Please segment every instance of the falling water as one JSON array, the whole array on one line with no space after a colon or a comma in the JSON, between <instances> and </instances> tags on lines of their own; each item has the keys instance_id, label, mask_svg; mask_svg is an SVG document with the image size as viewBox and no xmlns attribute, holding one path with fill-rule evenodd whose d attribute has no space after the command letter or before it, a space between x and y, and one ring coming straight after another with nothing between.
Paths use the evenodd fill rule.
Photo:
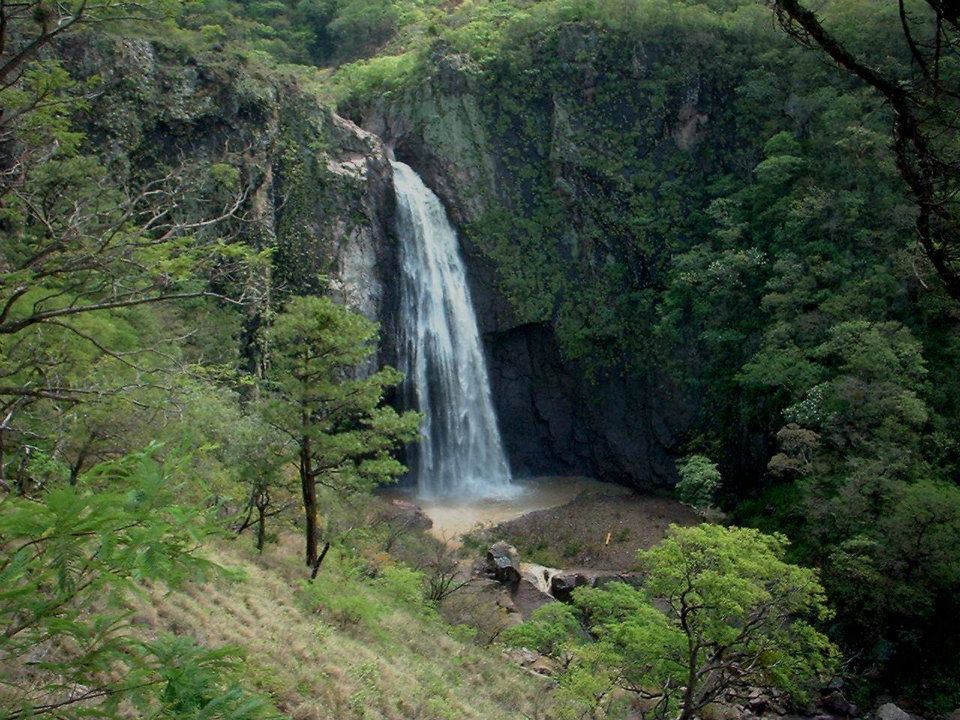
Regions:
<instances>
[{"instance_id":1,"label":"falling water","mask_svg":"<svg viewBox=\"0 0 960 720\"><path fill-rule=\"evenodd\" d=\"M432 497L446 495L493 497L511 494L510 471L502 445L492 401L485 360L455 233L439 200L408 165L393 161L394 181L398 207L402 273L401 286L399 366L406 375L407 399L424 414L421 442L412 451L410 461L421 496Z\"/></svg>"}]
</instances>

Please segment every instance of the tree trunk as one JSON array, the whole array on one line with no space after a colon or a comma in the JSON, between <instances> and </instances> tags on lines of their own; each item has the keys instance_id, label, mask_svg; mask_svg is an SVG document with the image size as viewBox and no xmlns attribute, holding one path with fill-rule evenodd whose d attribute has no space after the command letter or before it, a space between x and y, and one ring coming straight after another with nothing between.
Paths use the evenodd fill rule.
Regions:
<instances>
[{"instance_id":1,"label":"tree trunk","mask_svg":"<svg viewBox=\"0 0 960 720\"><path fill-rule=\"evenodd\" d=\"M687 604L685 591L683 597L680 615L681 625L687 638L688 646L687 671L687 679L682 700L681 708L677 720L692 720L694 713L694 700L697 683L697 657L700 646L694 641L688 619L689 608Z\"/></svg>"},{"instance_id":2,"label":"tree trunk","mask_svg":"<svg viewBox=\"0 0 960 720\"><path fill-rule=\"evenodd\" d=\"M691 690L692 685L688 685L683 697L681 708L677 720L692 720L694 714L693 709L693 694Z\"/></svg>"},{"instance_id":3,"label":"tree trunk","mask_svg":"<svg viewBox=\"0 0 960 720\"><path fill-rule=\"evenodd\" d=\"M256 545L257 551L262 554L265 544L265 522L266 518L265 507L258 505L258 525Z\"/></svg>"},{"instance_id":4,"label":"tree trunk","mask_svg":"<svg viewBox=\"0 0 960 720\"><path fill-rule=\"evenodd\" d=\"M307 567L313 568L317 564L318 552L317 510L316 487L312 473L312 459L310 453L310 437L302 437L300 443L301 447L300 460L300 475L305 516L305 558Z\"/></svg>"},{"instance_id":5,"label":"tree trunk","mask_svg":"<svg viewBox=\"0 0 960 720\"><path fill-rule=\"evenodd\" d=\"M311 581L315 579L319 571L321 565L326 555L330 548L330 542L326 541L323 549L319 556L315 562L312 569L310 579Z\"/></svg>"}]
</instances>

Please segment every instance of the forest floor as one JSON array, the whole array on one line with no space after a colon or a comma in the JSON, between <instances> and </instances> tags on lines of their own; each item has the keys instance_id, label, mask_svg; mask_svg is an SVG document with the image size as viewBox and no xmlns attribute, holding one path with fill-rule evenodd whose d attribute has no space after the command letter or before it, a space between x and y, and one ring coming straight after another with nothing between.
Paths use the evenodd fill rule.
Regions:
<instances>
[{"instance_id":1,"label":"forest floor","mask_svg":"<svg viewBox=\"0 0 960 720\"><path fill-rule=\"evenodd\" d=\"M651 547L662 540L671 523L686 526L698 524L703 521L693 510L671 498L640 494L626 494L617 486L611 486L610 491L596 490L582 493L563 505L530 513L471 534L465 541L468 546L503 540L517 547L523 560L563 569L598 569L629 572L635 565L637 550Z\"/></svg>"}]
</instances>

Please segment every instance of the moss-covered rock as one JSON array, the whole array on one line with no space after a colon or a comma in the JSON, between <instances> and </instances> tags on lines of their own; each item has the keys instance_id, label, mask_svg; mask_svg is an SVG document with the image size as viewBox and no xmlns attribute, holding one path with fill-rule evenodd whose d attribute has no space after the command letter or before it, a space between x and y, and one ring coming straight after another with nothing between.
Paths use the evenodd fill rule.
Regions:
<instances>
[{"instance_id":1,"label":"moss-covered rock","mask_svg":"<svg viewBox=\"0 0 960 720\"><path fill-rule=\"evenodd\" d=\"M224 225L223 233L259 248L275 247L271 291L275 300L297 293L328 293L373 319L385 318L394 243L389 230L393 199L389 163L379 139L336 114L295 76L246 61L242 57L209 53L194 55L178 47L156 41L85 37L76 38L62 53L74 74L81 78L94 78L98 89L83 117L90 149L106 160L118 183L130 184L156 177L174 167L187 166L199 177L219 167L231 167L247 191L237 219ZM216 214L217 208L199 207L191 209L197 216Z\"/></svg>"},{"instance_id":2,"label":"moss-covered rock","mask_svg":"<svg viewBox=\"0 0 960 720\"><path fill-rule=\"evenodd\" d=\"M486 331L501 422L514 465L521 472L585 472L644 485L673 482L672 455L695 415L698 398L686 394L663 368L663 354L651 339L659 298L672 257L702 238L710 184L748 164L758 148L738 135L732 104L739 73L705 61L723 40L718 34L637 36L584 23L562 23L524 40L528 43L478 68L468 57L436 47L426 81L374 101L360 112L364 126L385 137L443 199L461 230L482 329Z\"/></svg>"}]
</instances>

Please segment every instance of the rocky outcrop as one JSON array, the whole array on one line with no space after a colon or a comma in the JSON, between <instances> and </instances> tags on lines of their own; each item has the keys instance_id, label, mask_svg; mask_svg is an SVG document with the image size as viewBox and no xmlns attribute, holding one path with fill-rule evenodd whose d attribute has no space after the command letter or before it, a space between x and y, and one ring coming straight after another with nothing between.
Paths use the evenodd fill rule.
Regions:
<instances>
[{"instance_id":1,"label":"rocky outcrop","mask_svg":"<svg viewBox=\"0 0 960 720\"><path fill-rule=\"evenodd\" d=\"M444 202L461 235L472 294L488 356L494 400L511 465L516 475L581 473L640 486L667 485L675 480L674 456L697 411L697 399L679 386L661 361L638 360L643 313L629 308L618 338L591 338L621 298L645 293L668 262L666 251L640 250L631 225L620 226L620 205L650 202L650 197L622 193L645 169L599 159L612 154L602 135L633 138L623 158L665 166L700 163L699 153L724 133L716 118L722 100L692 65L661 108L640 92L624 97L615 117L600 113L594 100L616 81L632 88L656 66L658 50L655 46L622 48L626 63L599 57L614 46L585 28L567 27L551 72L560 76L513 100L531 104L512 115L501 107L501 90L464 56L437 47L428 78L417 87L386 95L350 116L366 129L332 113L293 77L246 65L242 59L190 53L161 41L85 41L64 49L64 56L80 77L101 73L107 90L93 99L88 116L90 143L108 154L119 178L143 176L186 158L199 169L223 162L239 169L250 190L242 221L231 231L256 247L275 245L273 293L328 293L382 324L381 362L395 363L397 264L389 149L416 169ZM619 79L596 70L603 62L626 73ZM601 358L612 346L628 348L619 358ZM611 283L605 275L615 264L624 280ZM249 343L256 341L258 318L250 318ZM545 206L553 226L543 228Z\"/></svg>"},{"instance_id":2,"label":"rocky outcrop","mask_svg":"<svg viewBox=\"0 0 960 720\"><path fill-rule=\"evenodd\" d=\"M674 472L673 454L678 432L689 418L689 410L668 377L653 370L647 378L629 377L613 372L590 378L575 364L564 360L550 322L522 324L485 333L492 389L505 446L514 472L521 476L582 474L636 485L671 483Z\"/></svg>"},{"instance_id":3,"label":"rocky outcrop","mask_svg":"<svg viewBox=\"0 0 960 720\"><path fill-rule=\"evenodd\" d=\"M525 620L530 618L536 610L545 605L555 601L555 599L548 594L542 591L537 585L526 579L521 579L512 593L511 598L516 609Z\"/></svg>"},{"instance_id":4,"label":"rocky outcrop","mask_svg":"<svg viewBox=\"0 0 960 720\"><path fill-rule=\"evenodd\" d=\"M225 165L237 170L245 198L236 222L219 225L217 231L258 248L276 246L270 293L274 298L293 293L326 293L372 319L385 321L384 335L391 336L396 259L392 225L393 207L392 174L385 148L377 137L334 113L295 78L278 71L251 66L238 58L210 53L194 55L176 45L155 41L81 37L62 47L63 58L77 78L97 75L103 91L94 96L85 115L87 137L120 184L131 184L155 177L171 168L186 167L199 185L205 182L212 166ZM382 360L392 361L392 342L384 342ZM194 207L189 212L209 215L216 208ZM250 336L256 336L257 318L251 318Z\"/></svg>"},{"instance_id":5,"label":"rocky outcrop","mask_svg":"<svg viewBox=\"0 0 960 720\"><path fill-rule=\"evenodd\" d=\"M573 592L577 587L586 586L590 584L590 579L582 573L570 572L565 572L554 575L551 579L550 586L551 594L558 600L566 602L571 601Z\"/></svg>"},{"instance_id":6,"label":"rocky outcrop","mask_svg":"<svg viewBox=\"0 0 960 720\"><path fill-rule=\"evenodd\" d=\"M637 373L614 368L594 373L569 357L558 336L557 317L548 309L524 308L504 281L505 266L479 234L466 231L498 208L524 215L517 198L519 177L502 154L522 140L514 129L504 136L491 123L488 92L467 60L457 55L438 53L433 78L409 93L383 99L364 116L366 130L333 113L290 76L246 66L241 60L208 55L194 56L160 41L103 41L66 47L63 54L79 77L100 73L107 90L93 99L87 118L91 144L102 150L119 179L149 176L186 158L199 170L222 162L237 169L249 192L240 221L229 232L256 247L274 246L273 294L325 292L382 324L381 362L395 363L397 268L392 181L385 143L417 170L445 203L461 234L473 297L488 356L494 400L512 469L516 475L585 474L641 485L670 483L674 474L672 457L677 438L687 424L691 405L665 375L652 369ZM583 183L575 167L585 151L576 105L557 96L549 112L553 150L536 161L553 163L557 184L573 193L566 202L575 215ZM707 128L694 96L686 98L686 123L678 136L691 147ZM258 317L249 318L247 353L255 367ZM573 275L597 261L593 253L567 257ZM579 219L571 223L562 254L582 243ZM577 69L589 94L589 71Z\"/></svg>"},{"instance_id":7,"label":"rocky outcrop","mask_svg":"<svg viewBox=\"0 0 960 720\"><path fill-rule=\"evenodd\" d=\"M391 526L407 531L425 531L433 528L433 520L425 514L421 507L409 501L397 498L392 498L381 516L382 521Z\"/></svg>"}]
</instances>

